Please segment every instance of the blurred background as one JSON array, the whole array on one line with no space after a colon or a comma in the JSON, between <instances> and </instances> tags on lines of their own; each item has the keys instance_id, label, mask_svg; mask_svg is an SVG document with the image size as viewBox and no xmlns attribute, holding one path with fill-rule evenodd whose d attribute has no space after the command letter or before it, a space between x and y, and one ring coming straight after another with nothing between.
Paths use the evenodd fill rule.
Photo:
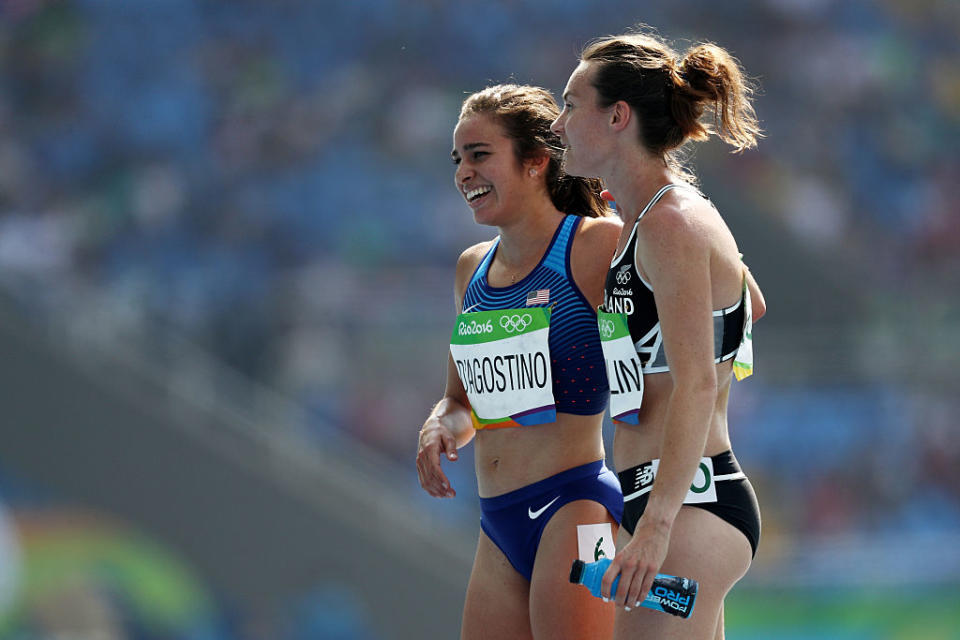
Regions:
<instances>
[{"instance_id":1,"label":"blurred background","mask_svg":"<svg viewBox=\"0 0 960 640\"><path fill-rule=\"evenodd\" d=\"M559 95L581 47L592 38L645 21L679 44L711 39L732 51L762 87L755 104L767 136L756 150L735 156L716 140L700 146L692 161L704 189L724 214L765 294L770 311L755 329L756 373L732 391L730 421L737 456L756 485L765 527L754 567L726 603L727 638L960 638L960 154L960 4L952 0L748 0L654 3L554 0L422 1L0 0L0 638L196 639L211 640L456 637L479 521L471 446L448 470L459 497L439 502L419 490L414 465L417 430L442 391L453 304L453 266L461 250L496 233L477 226L452 184L451 134L462 98L488 84L506 81L543 85Z\"/></svg>"}]
</instances>

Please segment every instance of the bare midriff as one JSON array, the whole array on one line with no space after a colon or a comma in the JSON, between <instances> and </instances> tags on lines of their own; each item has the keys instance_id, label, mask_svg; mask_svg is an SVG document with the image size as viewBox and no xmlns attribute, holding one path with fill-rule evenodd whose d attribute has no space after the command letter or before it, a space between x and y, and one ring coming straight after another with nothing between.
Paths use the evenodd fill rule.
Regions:
<instances>
[{"instance_id":1,"label":"bare midriff","mask_svg":"<svg viewBox=\"0 0 960 640\"><path fill-rule=\"evenodd\" d=\"M498 496L550 477L568 469L583 465L603 458L602 423L603 414L588 416L558 413L556 422L531 426L479 430L475 438L475 456L479 495L484 498Z\"/></svg>"}]
</instances>

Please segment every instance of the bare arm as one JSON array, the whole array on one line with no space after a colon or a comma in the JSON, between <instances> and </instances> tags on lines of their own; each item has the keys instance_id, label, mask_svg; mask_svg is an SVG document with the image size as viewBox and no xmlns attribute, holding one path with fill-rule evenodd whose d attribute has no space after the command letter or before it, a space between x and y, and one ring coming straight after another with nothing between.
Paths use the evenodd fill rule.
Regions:
<instances>
[{"instance_id":1,"label":"bare arm","mask_svg":"<svg viewBox=\"0 0 960 640\"><path fill-rule=\"evenodd\" d=\"M761 318L766 312L766 305L764 297L760 288L748 266L744 262L744 271L751 298L752 306L752 320L755 322Z\"/></svg>"},{"instance_id":2,"label":"bare arm","mask_svg":"<svg viewBox=\"0 0 960 640\"><path fill-rule=\"evenodd\" d=\"M673 386L666 409L659 469L645 509L630 542L614 559L622 574L616 597L617 604L633 607L648 591L667 554L672 526L690 486L704 449L717 391L717 376L714 361L714 339L712 322L711 253L707 233L698 227L698 222L667 204L659 209L656 216L642 222L644 233L638 233L637 254L653 288L661 326L664 347L669 360ZM616 574L612 565L603 582L612 582Z\"/></svg>"},{"instance_id":3,"label":"bare arm","mask_svg":"<svg viewBox=\"0 0 960 640\"><path fill-rule=\"evenodd\" d=\"M416 463L421 487L430 495L436 497L454 497L456 494L441 466L441 461L444 456L451 462L458 459L457 449L468 444L475 434L470 413L470 404L454 364L452 356L448 355L446 384L443 398L435 405L420 431ZM457 315L461 312L463 299L467 283L488 244L483 244L470 248L462 254L456 266L455 301Z\"/></svg>"},{"instance_id":4,"label":"bare arm","mask_svg":"<svg viewBox=\"0 0 960 640\"><path fill-rule=\"evenodd\" d=\"M443 397L434 407L420 431L417 458L417 467L421 487L433 497L455 497L456 493L440 465L443 455L451 462L458 459L457 449L467 444L475 436L470 414L470 406L452 361L452 357L448 357L446 390Z\"/></svg>"}]
</instances>

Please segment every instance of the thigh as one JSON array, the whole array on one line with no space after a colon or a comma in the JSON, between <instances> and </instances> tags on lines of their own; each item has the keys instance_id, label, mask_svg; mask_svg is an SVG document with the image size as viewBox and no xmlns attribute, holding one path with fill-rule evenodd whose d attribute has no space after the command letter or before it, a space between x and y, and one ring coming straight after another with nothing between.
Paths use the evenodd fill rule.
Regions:
<instances>
[{"instance_id":1,"label":"thigh","mask_svg":"<svg viewBox=\"0 0 960 640\"><path fill-rule=\"evenodd\" d=\"M704 640L723 637L721 625L724 598L735 583L745 574L751 563L752 551L749 542L742 532L713 514L695 507L683 506L679 512L672 530L669 549L661 573L693 578L700 583L693 613L689 620L641 607L628 612L618 610L614 637L619 639L654 638L668 640L675 639ZM622 531L618 548L629 540L629 535Z\"/></svg>"},{"instance_id":2,"label":"thigh","mask_svg":"<svg viewBox=\"0 0 960 640\"><path fill-rule=\"evenodd\" d=\"M567 638L608 640L613 630L613 606L591 595L584 587L569 583L571 564L578 557L577 524L610 523L614 534L617 529L617 524L602 504L589 500L578 500L566 504L553 515L544 530L538 547L530 589L530 613L534 637L560 640Z\"/></svg>"},{"instance_id":3,"label":"thigh","mask_svg":"<svg viewBox=\"0 0 960 640\"><path fill-rule=\"evenodd\" d=\"M529 609L529 582L516 571L498 547L481 530L474 563L467 590L461 633L461 640L475 640L512 638L523 639L532 638Z\"/></svg>"}]
</instances>

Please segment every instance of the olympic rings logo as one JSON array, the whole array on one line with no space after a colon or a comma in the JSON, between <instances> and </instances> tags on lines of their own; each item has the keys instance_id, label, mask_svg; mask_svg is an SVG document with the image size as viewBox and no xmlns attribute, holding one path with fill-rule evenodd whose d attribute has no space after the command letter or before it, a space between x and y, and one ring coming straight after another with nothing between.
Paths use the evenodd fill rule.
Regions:
<instances>
[{"instance_id":1,"label":"olympic rings logo","mask_svg":"<svg viewBox=\"0 0 960 640\"><path fill-rule=\"evenodd\" d=\"M627 269L629 269L629 265L625 265L621 270L617 272L615 277L617 284L621 285L626 284L630 281L632 276Z\"/></svg>"},{"instance_id":2,"label":"olympic rings logo","mask_svg":"<svg viewBox=\"0 0 960 640\"><path fill-rule=\"evenodd\" d=\"M521 315L517 314L512 316L502 316L499 321L500 326L509 333L512 333L525 330L533 321L531 314L525 314Z\"/></svg>"},{"instance_id":3,"label":"olympic rings logo","mask_svg":"<svg viewBox=\"0 0 960 640\"><path fill-rule=\"evenodd\" d=\"M615 325L611 320L603 319L599 321L599 327L600 333L602 338L607 339L611 338L615 331Z\"/></svg>"}]
</instances>

